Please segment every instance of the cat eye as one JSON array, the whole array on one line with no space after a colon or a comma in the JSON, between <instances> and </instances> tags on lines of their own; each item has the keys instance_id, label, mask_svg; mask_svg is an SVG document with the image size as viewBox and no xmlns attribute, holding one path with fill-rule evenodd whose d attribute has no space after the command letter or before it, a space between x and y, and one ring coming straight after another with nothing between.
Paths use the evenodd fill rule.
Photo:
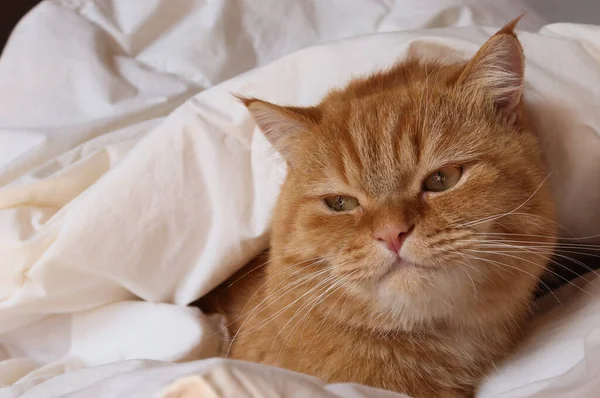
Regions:
<instances>
[{"instance_id":1,"label":"cat eye","mask_svg":"<svg viewBox=\"0 0 600 398\"><path fill-rule=\"evenodd\" d=\"M328 197L324 199L325 202L330 209L337 212L348 211L352 210L359 206L359 202L356 198L345 196L331 196L333 197Z\"/></svg>"},{"instance_id":2,"label":"cat eye","mask_svg":"<svg viewBox=\"0 0 600 398\"><path fill-rule=\"evenodd\" d=\"M433 173L425 179L423 186L424 191L433 192L442 192L447 190L457 184L462 174L462 168L455 166L450 166L438 170Z\"/></svg>"}]
</instances>

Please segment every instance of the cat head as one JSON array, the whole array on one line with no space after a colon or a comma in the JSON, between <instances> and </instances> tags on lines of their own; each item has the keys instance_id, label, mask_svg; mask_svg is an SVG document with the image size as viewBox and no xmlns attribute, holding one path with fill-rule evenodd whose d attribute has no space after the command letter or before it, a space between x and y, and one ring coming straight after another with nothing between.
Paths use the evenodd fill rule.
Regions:
<instances>
[{"instance_id":1,"label":"cat head","mask_svg":"<svg viewBox=\"0 0 600 398\"><path fill-rule=\"evenodd\" d=\"M250 98L242 99L262 131L288 164L288 174L280 195L274 218L272 245L273 255L289 264L321 264L323 279L330 275L345 281L351 292L386 304L405 308L407 300L423 311L439 312L441 317L462 302L470 302L483 293L528 295L546 266L555 234L554 211L536 137L524 126L522 97L524 66L522 47L514 32L515 20L489 39L468 63L447 65L416 59L403 62L386 71L353 81L345 88L330 92L318 105L311 107L281 106ZM527 248L541 245L546 252Z\"/></svg>"}]
</instances>

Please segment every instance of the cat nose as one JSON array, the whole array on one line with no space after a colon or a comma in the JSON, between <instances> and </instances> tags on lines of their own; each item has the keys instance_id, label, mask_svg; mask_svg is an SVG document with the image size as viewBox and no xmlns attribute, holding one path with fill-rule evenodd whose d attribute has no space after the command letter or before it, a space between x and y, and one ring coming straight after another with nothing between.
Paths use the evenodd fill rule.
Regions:
<instances>
[{"instance_id":1,"label":"cat nose","mask_svg":"<svg viewBox=\"0 0 600 398\"><path fill-rule=\"evenodd\" d=\"M373 236L375 239L385 244L388 249L389 250L397 254L400 250L406 238L412 229L412 226L405 225L399 224L393 224L381 227L375 231L374 230Z\"/></svg>"}]
</instances>

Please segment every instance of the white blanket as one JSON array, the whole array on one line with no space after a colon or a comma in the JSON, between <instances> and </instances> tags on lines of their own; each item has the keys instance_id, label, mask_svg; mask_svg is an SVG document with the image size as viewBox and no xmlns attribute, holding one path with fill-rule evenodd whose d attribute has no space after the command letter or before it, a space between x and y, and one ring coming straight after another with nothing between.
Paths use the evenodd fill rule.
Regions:
<instances>
[{"instance_id":1,"label":"white blanket","mask_svg":"<svg viewBox=\"0 0 600 398\"><path fill-rule=\"evenodd\" d=\"M270 211L286 170L230 91L287 104L314 104L330 87L344 84L351 75L383 67L413 53L445 59L469 57L494 29L453 28L362 36L306 49L187 98L206 87L307 45L361 34L424 27L485 23L498 26L525 10L517 1L501 7L486 2L444 1L409 2L389 1L324 2L317 0L290 3L276 0L220 2L155 0L151 2L59 0L42 4L19 25L0 61L0 356L0 395L37 397L72 396L151 396L182 375L197 374L190 388L233 386L216 396L267 396L269 391L296 391L300 397L304 387L341 396L390 396L364 388L343 386L324 387L322 382L273 368L226 361L171 365L134 359L181 362L216 355L217 344L213 326L200 312L185 306L217 285L267 245ZM600 116L596 111L600 93L600 29L594 26L552 25L535 34L521 33L527 57L527 88L547 158L555 174L553 181L561 209L561 222L573 236L598 235L600 190L594 179L600 174ZM570 383L571 396L586 397L572 386L599 387L589 373L598 370L600 291L590 284L560 297L566 309L546 307L530 343L485 384L480 396L529 397L540 390L546 398ZM539 22L531 12L521 27L535 30Z\"/></svg>"}]
</instances>

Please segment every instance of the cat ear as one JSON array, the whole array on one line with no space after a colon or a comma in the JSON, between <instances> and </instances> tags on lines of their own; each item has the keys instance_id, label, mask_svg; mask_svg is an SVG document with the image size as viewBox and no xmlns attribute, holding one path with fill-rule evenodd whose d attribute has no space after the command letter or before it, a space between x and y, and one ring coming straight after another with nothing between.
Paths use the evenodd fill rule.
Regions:
<instances>
[{"instance_id":1,"label":"cat ear","mask_svg":"<svg viewBox=\"0 0 600 398\"><path fill-rule=\"evenodd\" d=\"M458 83L470 91L476 91L493 100L496 107L499 111L509 114L515 113L519 115L524 76L524 57L522 47L514 31L516 25L521 17L519 17L506 25L486 42L468 63L458 79Z\"/></svg>"},{"instance_id":2,"label":"cat ear","mask_svg":"<svg viewBox=\"0 0 600 398\"><path fill-rule=\"evenodd\" d=\"M273 146L283 157L290 166L293 166L294 160L294 150L298 143L299 136L309 130L311 126L316 125L320 118L320 112L318 108L314 107L288 107L276 105L259 99L235 96L243 102L252 115L258 126L268 140Z\"/></svg>"}]
</instances>

